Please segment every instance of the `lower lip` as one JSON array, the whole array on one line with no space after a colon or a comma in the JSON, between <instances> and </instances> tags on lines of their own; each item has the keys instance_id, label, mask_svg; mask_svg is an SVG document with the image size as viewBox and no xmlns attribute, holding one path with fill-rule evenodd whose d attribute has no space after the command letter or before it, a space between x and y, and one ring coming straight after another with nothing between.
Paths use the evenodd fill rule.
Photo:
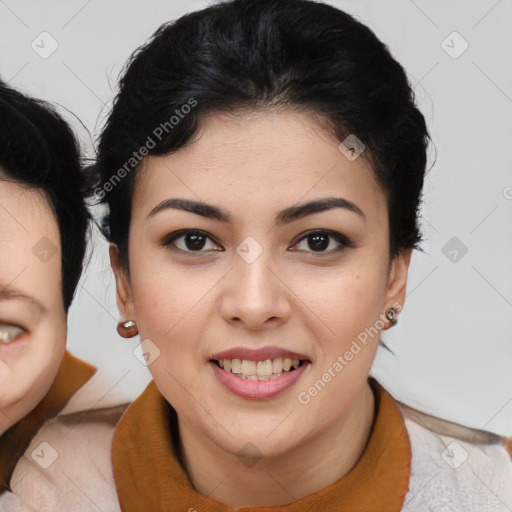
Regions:
<instances>
[{"instance_id":1,"label":"lower lip","mask_svg":"<svg viewBox=\"0 0 512 512\"><path fill-rule=\"evenodd\" d=\"M243 379L230 372L220 368L215 362L210 361L209 363L213 368L214 373L218 380L230 391L237 396L248 399L264 399L276 397L294 385L305 372L310 363L304 361L298 368L293 371L283 372L281 376L277 378L264 381L258 381Z\"/></svg>"}]
</instances>

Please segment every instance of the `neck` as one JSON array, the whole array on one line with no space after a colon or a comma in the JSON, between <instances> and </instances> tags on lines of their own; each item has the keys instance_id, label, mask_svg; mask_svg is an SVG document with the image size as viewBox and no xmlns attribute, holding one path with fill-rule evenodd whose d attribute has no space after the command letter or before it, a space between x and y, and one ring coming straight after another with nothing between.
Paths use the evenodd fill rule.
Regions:
<instances>
[{"instance_id":1,"label":"neck","mask_svg":"<svg viewBox=\"0 0 512 512\"><path fill-rule=\"evenodd\" d=\"M244 466L240 461L237 455L223 450L202 432L180 421L179 428L183 465L195 489L203 495L211 497L235 510L242 507L282 506L299 500L306 496L316 493L334 483L351 471L363 453L368 442L374 421L375 407L373 392L367 381L353 399L344 414L334 423L316 435L285 453L275 457L267 456L258 460L256 464Z\"/></svg>"}]
</instances>

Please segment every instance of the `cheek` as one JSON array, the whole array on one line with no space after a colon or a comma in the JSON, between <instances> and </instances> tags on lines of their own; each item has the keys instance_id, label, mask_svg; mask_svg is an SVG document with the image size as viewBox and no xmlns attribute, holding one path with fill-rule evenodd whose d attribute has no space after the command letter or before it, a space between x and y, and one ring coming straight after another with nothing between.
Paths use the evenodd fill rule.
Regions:
<instances>
[{"instance_id":1,"label":"cheek","mask_svg":"<svg viewBox=\"0 0 512 512\"><path fill-rule=\"evenodd\" d=\"M191 414L194 409L194 403L190 401L192 396L202 396L204 389L197 371L203 369L204 361L199 361L202 345L212 315L204 310L208 307L207 292L211 285L207 279L192 278L187 274L166 266L163 272L161 268L151 267L147 261L139 265L130 263L130 272L136 319L143 349L149 352L153 360L148 368L160 391L179 413L186 416L191 415L191 420L195 419L198 412ZM187 393L182 392L185 387Z\"/></svg>"},{"instance_id":2,"label":"cheek","mask_svg":"<svg viewBox=\"0 0 512 512\"><path fill-rule=\"evenodd\" d=\"M156 344L185 339L192 341L200 338L215 311L211 310L223 301L221 287L226 268L220 265L187 265L174 262L161 250L142 251L134 248L130 257L130 276L136 316L141 336L152 339ZM369 248L360 251L337 268L324 268L312 266L281 268L281 278L294 293L283 292L291 304L292 316L296 316L299 323L309 322L311 332L322 338L346 339L350 335L374 324L382 310L385 298L387 278L387 264L384 258L379 258L376 251Z\"/></svg>"},{"instance_id":3,"label":"cheek","mask_svg":"<svg viewBox=\"0 0 512 512\"><path fill-rule=\"evenodd\" d=\"M142 267L132 267L131 279L134 302L140 332L153 335L158 339L176 337L176 333L183 329L183 325L188 325L201 320L200 312L207 300L205 296L211 285L207 284L212 280L207 278L203 279L198 277L190 278L191 274L185 274L174 269L164 272L156 268L151 269Z\"/></svg>"},{"instance_id":4,"label":"cheek","mask_svg":"<svg viewBox=\"0 0 512 512\"><path fill-rule=\"evenodd\" d=\"M215 283L215 278L208 271L177 266L166 262L162 262L160 257L154 259L146 258L130 260L130 277L134 302L135 314L141 341L148 339L157 346L162 357L149 367L152 373L164 364L167 370L180 371L180 365L194 363L198 356L200 343L204 337L211 315L205 309L211 306L208 299L208 292Z\"/></svg>"},{"instance_id":5,"label":"cheek","mask_svg":"<svg viewBox=\"0 0 512 512\"><path fill-rule=\"evenodd\" d=\"M302 319L308 319L307 329L316 340L319 350L317 365L311 375L311 385L318 381L331 382L322 393L322 399L316 404L327 403L329 399L340 400L336 396L344 386L352 386L364 379L370 370L377 349L380 332L384 324L381 316L384 311L384 306L386 287L386 267L375 263L371 265L350 265L335 272L331 272L328 278L323 279L320 286L309 283L307 295L304 299L308 307L301 313Z\"/></svg>"},{"instance_id":6,"label":"cheek","mask_svg":"<svg viewBox=\"0 0 512 512\"><path fill-rule=\"evenodd\" d=\"M300 296L315 315L324 322L324 329L317 332L325 332L327 337L334 340L345 339L351 334L375 323L383 309L386 293L386 276L384 266L377 264L363 264L359 263L352 265L347 265L336 270L330 269L328 273L319 278L308 280L303 284L303 292ZM309 317L313 317L310 312Z\"/></svg>"},{"instance_id":7,"label":"cheek","mask_svg":"<svg viewBox=\"0 0 512 512\"><path fill-rule=\"evenodd\" d=\"M347 268L324 280L320 289L310 286L308 307L316 314L303 312L303 318L309 319L308 329L316 339L319 350L317 364L312 366L310 374L297 393L297 400L300 405L299 410L302 414L324 418L324 423L315 427L319 432L346 409L356 392L367 378L377 350L379 337L383 324L381 317L385 296L385 268L377 265L363 267L359 270Z\"/></svg>"},{"instance_id":8,"label":"cheek","mask_svg":"<svg viewBox=\"0 0 512 512\"><path fill-rule=\"evenodd\" d=\"M63 316L61 311L50 314L37 328L33 334L32 348L30 357L27 357L27 366L33 368L33 373L38 375L37 379L44 380L53 380L56 374L66 348L67 328L65 315Z\"/></svg>"},{"instance_id":9,"label":"cheek","mask_svg":"<svg viewBox=\"0 0 512 512\"><path fill-rule=\"evenodd\" d=\"M0 364L0 408L7 408L16 404L20 418L30 411L44 396L50 387L56 375L66 348L66 327L65 320L59 312L44 319L31 333L28 342L14 359Z\"/></svg>"}]
</instances>

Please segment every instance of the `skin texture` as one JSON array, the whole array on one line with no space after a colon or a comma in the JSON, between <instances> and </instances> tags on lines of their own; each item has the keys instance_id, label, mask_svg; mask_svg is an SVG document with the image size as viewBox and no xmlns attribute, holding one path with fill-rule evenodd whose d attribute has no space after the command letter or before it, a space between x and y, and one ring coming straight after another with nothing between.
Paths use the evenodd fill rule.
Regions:
<instances>
[{"instance_id":1,"label":"skin texture","mask_svg":"<svg viewBox=\"0 0 512 512\"><path fill-rule=\"evenodd\" d=\"M347 351L360 332L376 323L390 306L404 303L410 249L389 264L387 201L363 157L351 161L338 150L339 141L307 113L268 111L232 116L217 114L206 117L196 141L171 155L147 158L138 176L133 200L128 252L130 271L120 266L116 245L111 245L110 254L117 284L117 302L123 320L135 319L142 340L149 339L160 352L149 367L160 391L177 411L184 465L196 490L236 509L243 506L276 506L290 503L331 485L351 470L366 446L374 417L374 399L367 377L379 343L377 335L307 404L298 403L298 393L307 390ZM249 400L235 396L219 384L207 360L218 351L241 346L256 348L274 345L308 355L311 363L299 381L282 395L268 400ZM279 210L318 198L340 196L357 204L367 218L342 208L310 215L283 226L275 226L274 219ZM230 226L188 212L166 209L149 218L150 211L168 198L185 198L207 202L228 210L234 219ZM333 252L341 244L329 237L320 251L303 236L306 231L330 229L346 236L358 246ZM161 245L166 236L180 229L199 229L209 234L199 256L187 237L181 237L168 247ZM254 262L248 264L235 250L249 236L254 238L264 251ZM260 460L249 468L236 454L243 448L242 453L255 454Z\"/></svg>"},{"instance_id":2,"label":"skin texture","mask_svg":"<svg viewBox=\"0 0 512 512\"><path fill-rule=\"evenodd\" d=\"M15 339L9 344L0 343L0 434L30 412L40 401L48 391L55 377L65 351L67 331L65 310L62 295L60 239L57 222L47 202L40 191L26 189L12 182L0 180L0 236L2 240L2 249L0 253L0 331L4 337L9 333ZM54 249L46 255L39 251L39 259L32 250L44 236L50 241ZM34 300L20 298L6 292L14 288ZM39 249L51 249L50 245L43 242Z\"/></svg>"}]
</instances>

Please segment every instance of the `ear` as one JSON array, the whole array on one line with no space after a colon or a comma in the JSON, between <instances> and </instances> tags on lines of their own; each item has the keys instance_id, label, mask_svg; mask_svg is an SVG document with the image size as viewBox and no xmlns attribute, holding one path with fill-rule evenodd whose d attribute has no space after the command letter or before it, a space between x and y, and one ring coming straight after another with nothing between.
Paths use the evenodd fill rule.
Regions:
<instances>
[{"instance_id":1,"label":"ear","mask_svg":"<svg viewBox=\"0 0 512 512\"><path fill-rule=\"evenodd\" d=\"M130 282L125 270L120 264L119 257L119 253L117 245L111 243L109 246L109 254L111 266L114 273L116 284L116 302L121 317L121 321L130 320L135 320L135 311Z\"/></svg>"},{"instance_id":2,"label":"ear","mask_svg":"<svg viewBox=\"0 0 512 512\"><path fill-rule=\"evenodd\" d=\"M403 249L391 262L388 281L388 287L386 297L386 310L390 307L395 307L398 312L402 309L405 301L408 271L413 249Z\"/></svg>"}]
</instances>

